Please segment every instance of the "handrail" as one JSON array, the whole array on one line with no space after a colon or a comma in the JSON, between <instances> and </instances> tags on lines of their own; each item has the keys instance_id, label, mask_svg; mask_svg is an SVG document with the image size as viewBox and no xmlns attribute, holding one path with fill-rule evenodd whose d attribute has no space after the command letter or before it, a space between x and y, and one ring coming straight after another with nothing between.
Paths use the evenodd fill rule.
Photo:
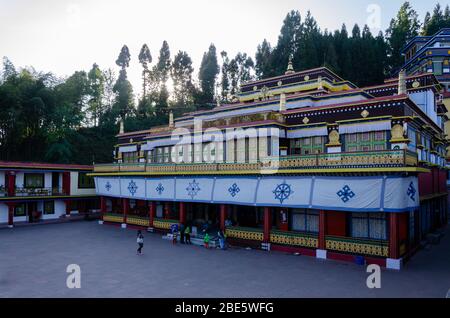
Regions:
<instances>
[{"instance_id":1,"label":"handrail","mask_svg":"<svg viewBox=\"0 0 450 318\"><path fill-rule=\"evenodd\" d=\"M417 154L411 151L403 149L398 150L389 150L358 152L350 152L328 153L301 155L296 155L277 157L268 157L252 162L217 162L209 163L205 162L193 163L119 163L99 164L94 166L94 172L176 172L193 171L195 172L210 171L260 170L283 169L294 169L298 168L309 169L320 169L336 167L354 167L387 166L392 167L417 166Z\"/></svg>"}]
</instances>

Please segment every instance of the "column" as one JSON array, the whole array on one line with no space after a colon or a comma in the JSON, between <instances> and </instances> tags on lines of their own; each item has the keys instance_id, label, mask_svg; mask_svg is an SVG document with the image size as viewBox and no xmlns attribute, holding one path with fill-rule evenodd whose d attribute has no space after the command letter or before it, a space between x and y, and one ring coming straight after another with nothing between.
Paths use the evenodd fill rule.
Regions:
<instances>
[{"instance_id":1,"label":"column","mask_svg":"<svg viewBox=\"0 0 450 318\"><path fill-rule=\"evenodd\" d=\"M185 204L184 202L180 202L179 205L179 220L180 224L185 224L186 222L186 213Z\"/></svg>"},{"instance_id":2,"label":"column","mask_svg":"<svg viewBox=\"0 0 450 318\"><path fill-rule=\"evenodd\" d=\"M64 195L70 195L70 182L71 184L70 172L63 172L62 177L62 191Z\"/></svg>"},{"instance_id":3,"label":"column","mask_svg":"<svg viewBox=\"0 0 450 318\"><path fill-rule=\"evenodd\" d=\"M270 207L264 207L264 229L263 242L266 243L270 243L270 238L271 220L271 212Z\"/></svg>"},{"instance_id":4,"label":"column","mask_svg":"<svg viewBox=\"0 0 450 318\"><path fill-rule=\"evenodd\" d=\"M129 199L123 198L125 199L122 199L123 217L123 222L121 226L122 228L126 228L127 226L127 217L129 210Z\"/></svg>"},{"instance_id":5,"label":"column","mask_svg":"<svg viewBox=\"0 0 450 318\"><path fill-rule=\"evenodd\" d=\"M225 226L226 210L226 206L225 204L221 204L220 207L220 228L224 233L225 231Z\"/></svg>"},{"instance_id":6,"label":"column","mask_svg":"<svg viewBox=\"0 0 450 318\"><path fill-rule=\"evenodd\" d=\"M403 262L399 257L399 213L389 213L389 258L386 259L386 267L388 268L400 270Z\"/></svg>"},{"instance_id":7,"label":"column","mask_svg":"<svg viewBox=\"0 0 450 318\"><path fill-rule=\"evenodd\" d=\"M11 228L14 226L14 221L13 223L14 217L14 213L15 203L7 203L8 207L8 227Z\"/></svg>"},{"instance_id":8,"label":"column","mask_svg":"<svg viewBox=\"0 0 450 318\"><path fill-rule=\"evenodd\" d=\"M11 197L11 196L15 196L15 173L14 171L10 171L7 175L7 183L8 191L7 195Z\"/></svg>"},{"instance_id":9,"label":"column","mask_svg":"<svg viewBox=\"0 0 450 318\"><path fill-rule=\"evenodd\" d=\"M106 210L106 197L102 196L100 198L100 210L101 216L99 222L99 224L103 224L103 220L104 216L105 215L107 211Z\"/></svg>"},{"instance_id":10,"label":"column","mask_svg":"<svg viewBox=\"0 0 450 318\"><path fill-rule=\"evenodd\" d=\"M165 202L164 205L164 219L169 219L170 217L170 204L169 202Z\"/></svg>"},{"instance_id":11,"label":"column","mask_svg":"<svg viewBox=\"0 0 450 318\"><path fill-rule=\"evenodd\" d=\"M318 248L316 251L316 257L318 258L325 259L327 258L326 243L326 229L327 225L326 218L326 211L320 210L319 213L319 225L318 244Z\"/></svg>"},{"instance_id":12,"label":"column","mask_svg":"<svg viewBox=\"0 0 450 318\"><path fill-rule=\"evenodd\" d=\"M149 227L152 228L153 228L153 225L154 219L156 215L156 203L155 201L151 201L150 203L149 201Z\"/></svg>"},{"instance_id":13,"label":"column","mask_svg":"<svg viewBox=\"0 0 450 318\"><path fill-rule=\"evenodd\" d=\"M65 201L66 207L66 215L65 215L66 217L70 217L71 207L71 200L67 200Z\"/></svg>"}]
</instances>

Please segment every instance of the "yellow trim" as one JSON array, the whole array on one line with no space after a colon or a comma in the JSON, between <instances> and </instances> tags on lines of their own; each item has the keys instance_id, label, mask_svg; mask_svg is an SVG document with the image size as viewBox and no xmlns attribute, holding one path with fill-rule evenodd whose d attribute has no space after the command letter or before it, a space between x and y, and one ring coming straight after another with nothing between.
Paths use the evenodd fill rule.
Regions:
<instances>
[{"instance_id":1,"label":"yellow trim","mask_svg":"<svg viewBox=\"0 0 450 318\"><path fill-rule=\"evenodd\" d=\"M409 143L410 141L410 140L406 138L403 138L399 139L392 139L391 138L390 143Z\"/></svg>"},{"instance_id":2,"label":"yellow trim","mask_svg":"<svg viewBox=\"0 0 450 318\"><path fill-rule=\"evenodd\" d=\"M430 172L430 170L422 167L387 167L385 168L348 168L326 169L301 169L279 170L264 170L220 171L206 171L184 172L139 172L105 173L92 173L87 175L92 176L128 176L132 175L136 176L169 175L244 175L249 174L253 175L278 174L310 174L333 173L357 173L390 172L412 172L423 173Z\"/></svg>"},{"instance_id":3,"label":"yellow trim","mask_svg":"<svg viewBox=\"0 0 450 318\"><path fill-rule=\"evenodd\" d=\"M4 197L0 197L0 201L5 200L29 200L42 199L40 200L49 199L56 199L61 198L65 199L74 198L95 197L98 196L96 195L98 194L91 194L87 195L76 195L56 196L43 196L45 195L39 196L17 196L7 197L9 196Z\"/></svg>"}]
</instances>

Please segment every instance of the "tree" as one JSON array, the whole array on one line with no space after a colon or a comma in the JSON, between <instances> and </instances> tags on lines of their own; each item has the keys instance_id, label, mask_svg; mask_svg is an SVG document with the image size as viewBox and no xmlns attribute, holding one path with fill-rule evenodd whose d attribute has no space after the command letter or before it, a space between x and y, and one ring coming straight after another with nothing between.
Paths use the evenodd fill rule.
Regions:
<instances>
[{"instance_id":1,"label":"tree","mask_svg":"<svg viewBox=\"0 0 450 318\"><path fill-rule=\"evenodd\" d=\"M230 61L228 57L228 55L226 51L222 51L221 54L222 59L221 74L221 101L224 102L229 102L230 100L230 90L229 69L229 65Z\"/></svg>"},{"instance_id":2,"label":"tree","mask_svg":"<svg viewBox=\"0 0 450 318\"><path fill-rule=\"evenodd\" d=\"M298 54L298 47L300 38L301 38L303 25L302 27L300 12L292 10L287 15L283 22L283 24L278 39L277 46L274 48L272 62L274 73L277 75L283 74L286 70L288 64L289 58L292 55L294 58L293 62L297 66L300 62L300 58L301 58Z\"/></svg>"},{"instance_id":3,"label":"tree","mask_svg":"<svg viewBox=\"0 0 450 318\"><path fill-rule=\"evenodd\" d=\"M214 45L215 44L211 44L207 52L204 53L201 64L199 72L199 77L201 92L200 96L198 96L197 103L200 104L199 108L211 108L214 102L214 98L215 86L216 78L220 70L217 58L216 49Z\"/></svg>"},{"instance_id":4,"label":"tree","mask_svg":"<svg viewBox=\"0 0 450 318\"><path fill-rule=\"evenodd\" d=\"M143 99L145 99L147 95L147 79L149 71L149 65L152 61L152 57L149 49L147 45L148 44L143 44L139 56L139 61L143 68L143 74L142 72L143 82Z\"/></svg>"},{"instance_id":5,"label":"tree","mask_svg":"<svg viewBox=\"0 0 450 318\"><path fill-rule=\"evenodd\" d=\"M168 102L169 94L167 88L167 83L169 76L171 67L170 52L169 46L167 41L163 41L162 47L161 47L157 64L154 67L150 75L151 86L150 95L149 101L152 105L155 104L155 115L159 117L165 121L168 115Z\"/></svg>"},{"instance_id":6,"label":"tree","mask_svg":"<svg viewBox=\"0 0 450 318\"><path fill-rule=\"evenodd\" d=\"M258 45L255 57L256 61L255 69L256 71L256 77L259 79L263 79L268 77L275 76L275 71L272 65L272 52L273 50L269 42L265 38L262 43Z\"/></svg>"},{"instance_id":7,"label":"tree","mask_svg":"<svg viewBox=\"0 0 450 318\"><path fill-rule=\"evenodd\" d=\"M172 65L171 72L171 76L173 83L174 90L173 95L174 104L172 108L176 109L178 113L181 113L182 111L190 109L194 102L193 98L194 94L194 85L192 79L192 75L194 70L192 66L192 60L187 53L183 51L179 51L175 56Z\"/></svg>"},{"instance_id":8,"label":"tree","mask_svg":"<svg viewBox=\"0 0 450 318\"><path fill-rule=\"evenodd\" d=\"M431 16L429 12L426 13L422 30L422 35L429 36L433 35L441 29L450 27L450 9L448 5L446 7L443 13L439 3L437 3L435 7Z\"/></svg>"},{"instance_id":9,"label":"tree","mask_svg":"<svg viewBox=\"0 0 450 318\"><path fill-rule=\"evenodd\" d=\"M407 42L415 36L417 37L420 26L417 13L411 6L409 2L404 2L400 8L395 18L391 20L389 28L386 30L386 34L388 46L389 62L389 70L391 73L396 71L403 65L404 61L401 54L401 50Z\"/></svg>"},{"instance_id":10,"label":"tree","mask_svg":"<svg viewBox=\"0 0 450 318\"><path fill-rule=\"evenodd\" d=\"M129 63L131 58L128 47L125 44L122 48L117 60L116 59L116 64L121 67L122 70L125 70L128 66L129 68Z\"/></svg>"},{"instance_id":11,"label":"tree","mask_svg":"<svg viewBox=\"0 0 450 318\"><path fill-rule=\"evenodd\" d=\"M88 74L88 78L89 92L90 98L88 102L88 110L91 115L91 119L94 126L98 126L99 122L99 119L102 115L104 111L103 103L104 87L104 79L103 74L98 65L94 63L92 68Z\"/></svg>"}]
</instances>

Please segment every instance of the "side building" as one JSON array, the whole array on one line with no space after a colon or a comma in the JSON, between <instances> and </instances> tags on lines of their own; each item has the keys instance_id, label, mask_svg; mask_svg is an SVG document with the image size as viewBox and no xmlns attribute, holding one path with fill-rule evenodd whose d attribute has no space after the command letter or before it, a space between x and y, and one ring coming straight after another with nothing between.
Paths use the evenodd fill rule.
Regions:
<instances>
[{"instance_id":1,"label":"side building","mask_svg":"<svg viewBox=\"0 0 450 318\"><path fill-rule=\"evenodd\" d=\"M73 214L80 214L99 209L99 201L95 191L94 179L86 175L93 170L93 166L18 162L0 161L0 225L7 225L12 228L15 224L26 223L32 223L67 217Z\"/></svg>"},{"instance_id":2,"label":"side building","mask_svg":"<svg viewBox=\"0 0 450 318\"><path fill-rule=\"evenodd\" d=\"M187 114L174 120L171 115L168 125L135 132L120 131L114 153L116 162L94 166L96 192L100 197L103 222L167 231L173 223L191 225L194 235L201 237L206 231L214 236L218 229L224 230L232 243L274 250L294 252L317 257L373 263L397 269L418 249L420 241L447 222L445 152L446 142L443 130L446 110L439 98L441 87L434 74L407 76L402 71L399 77L376 86L360 88L324 67L295 73L290 63L284 75L243 84L234 102L207 110Z\"/></svg>"}]
</instances>

